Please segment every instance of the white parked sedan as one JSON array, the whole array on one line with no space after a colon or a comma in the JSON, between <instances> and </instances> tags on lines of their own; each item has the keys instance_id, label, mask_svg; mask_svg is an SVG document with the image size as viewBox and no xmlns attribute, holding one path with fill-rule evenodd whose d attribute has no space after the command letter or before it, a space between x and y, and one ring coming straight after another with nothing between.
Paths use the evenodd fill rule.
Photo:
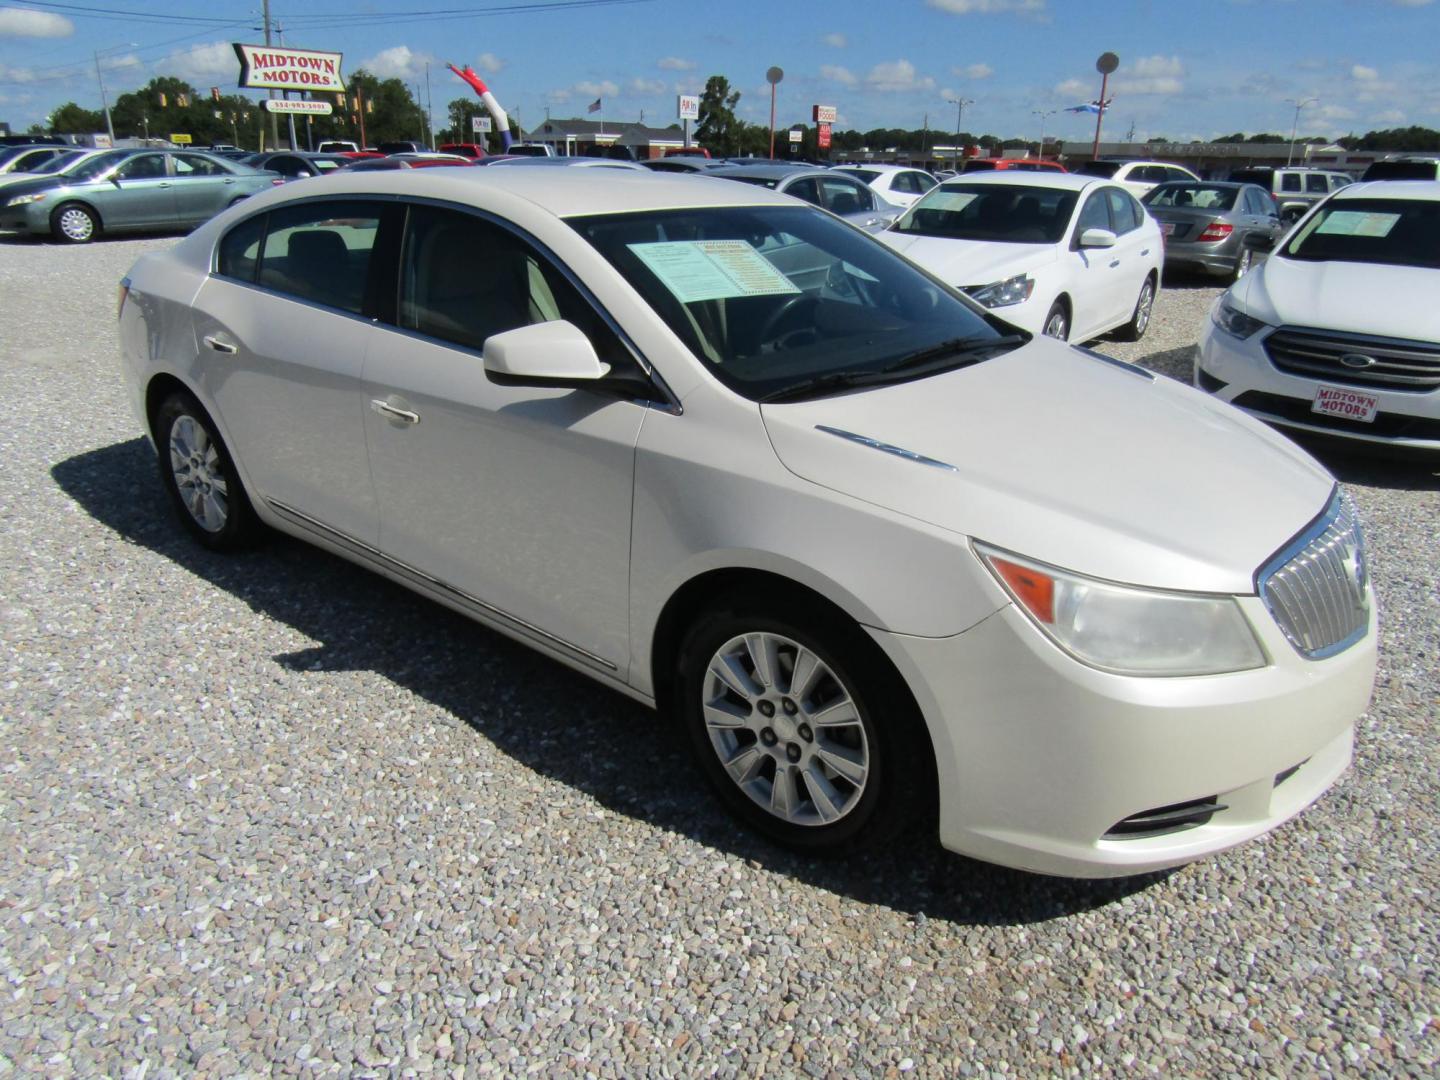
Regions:
<instances>
[{"instance_id":1,"label":"white parked sedan","mask_svg":"<svg viewBox=\"0 0 1440 1080\"><path fill-rule=\"evenodd\" d=\"M958 177L935 188L880 236L883 241L946 282L956 286L1015 326L1065 340L1085 341L1117 328L1127 340L1137 340L1146 331L1159 285L1164 249L1159 226L1126 190L1104 180L1072 174L998 171Z\"/></svg>"},{"instance_id":2,"label":"white parked sedan","mask_svg":"<svg viewBox=\"0 0 1440 1080\"><path fill-rule=\"evenodd\" d=\"M677 718L722 802L742 821L800 850L844 850L880 842L908 824L934 822L949 849L1047 873L1103 877L1178 864L1265 833L1319 797L1345 769L1375 668L1375 624L1359 527L1330 475L1281 435L1177 382L1009 327L845 222L784 195L727 181L620 170L430 169L322 177L260 196L134 265L120 298L123 369L137 419L159 451L160 476L189 532L212 549L240 545L264 522L366 566Z\"/></svg>"},{"instance_id":3,"label":"white parked sedan","mask_svg":"<svg viewBox=\"0 0 1440 1080\"><path fill-rule=\"evenodd\" d=\"M902 209L907 208L934 187L938 182L935 177L921 169L887 164L837 165L833 171L844 172L864 182L886 203Z\"/></svg>"},{"instance_id":4,"label":"white parked sedan","mask_svg":"<svg viewBox=\"0 0 1440 1080\"><path fill-rule=\"evenodd\" d=\"M1344 186L1309 214L1254 273L1241 279L1216 301L1202 333L1193 375L1196 386L1271 423L1291 430L1364 444L1402 448L1429 456L1440 454L1440 256L1440 181L1383 181Z\"/></svg>"}]
</instances>

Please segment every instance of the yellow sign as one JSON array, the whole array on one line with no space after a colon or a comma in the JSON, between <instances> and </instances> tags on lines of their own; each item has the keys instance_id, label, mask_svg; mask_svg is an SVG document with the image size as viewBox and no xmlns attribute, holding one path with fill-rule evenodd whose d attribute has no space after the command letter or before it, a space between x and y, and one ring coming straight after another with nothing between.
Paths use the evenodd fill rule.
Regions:
<instances>
[{"instance_id":1,"label":"yellow sign","mask_svg":"<svg viewBox=\"0 0 1440 1080\"><path fill-rule=\"evenodd\" d=\"M168 136L171 143L178 145L188 145L192 144L193 140L191 135L187 133L179 133Z\"/></svg>"}]
</instances>

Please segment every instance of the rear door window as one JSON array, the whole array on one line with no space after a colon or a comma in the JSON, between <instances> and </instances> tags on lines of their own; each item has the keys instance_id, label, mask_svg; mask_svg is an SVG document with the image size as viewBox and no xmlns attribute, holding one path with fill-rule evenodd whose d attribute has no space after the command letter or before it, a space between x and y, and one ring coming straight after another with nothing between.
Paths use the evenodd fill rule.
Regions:
<instances>
[{"instance_id":1,"label":"rear door window","mask_svg":"<svg viewBox=\"0 0 1440 1080\"><path fill-rule=\"evenodd\" d=\"M837 176L820 178L824 207L837 215L851 214L873 209L873 200L868 188L845 178Z\"/></svg>"},{"instance_id":2,"label":"rear door window","mask_svg":"<svg viewBox=\"0 0 1440 1080\"><path fill-rule=\"evenodd\" d=\"M289 205L271 212L260 260L258 283L285 295L362 315L371 259L379 228L382 204L357 200L337 200Z\"/></svg>"},{"instance_id":3,"label":"rear door window","mask_svg":"<svg viewBox=\"0 0 1440 1080\"><path fill-rule=\"evenodd\" d=\"M1308 174L1305 178L1307 192L1323 194L1328 192L1327 178L1322 174Z\"/></svg>"}]
</instances>

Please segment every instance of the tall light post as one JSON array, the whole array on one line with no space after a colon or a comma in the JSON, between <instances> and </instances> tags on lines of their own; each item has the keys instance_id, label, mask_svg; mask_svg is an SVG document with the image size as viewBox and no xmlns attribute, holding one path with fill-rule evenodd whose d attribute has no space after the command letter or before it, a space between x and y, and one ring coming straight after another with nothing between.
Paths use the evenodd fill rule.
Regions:
<instances>
[{"instance_id":1,"label":"tall light post","mask_svg":"<svg viewBox=\"0 0 1440 1080\"><path fill-rule=\"evenodd\" d=\"M1294 117L1292 121L1292 129L1287 156L1287 167L1291 164L1298 125L1298 118L1302 109L1308 105L1318 103L1318 97L1311 97L1303 100L1291 99L1285 99L1286 103L1294 105Z\"/></svg>"},{"instance_id":2,"label":"tall light post","mask_svg":"<svg viewBox=\"0 0 1440 1080\"><path fill-rule=\"evenodd\" d=\"M957 105L957 118L955 130L953 154L955 167L955 172L959 173L960 137L961 127L964 107L975 103L974 99L956 98L946 98L947 103Z\"/></svg>"},{"instance_id":3,"label":"tall light post","mask_svg":"<svg viewBox=\"0 0 1440 1080\"><path fill-rule=\"evenodd\" d=\"M95 51L93 55L99 87L102 99L102 106L105 117L109 139L112 146L114 145L115 137L112 117L107 94L105 89L100 61L100 56L110 54L124 49L137 47L137 43L126 43Z\"/></svg>"},{"instance_id":4,"label":"tall light post","mask_svg":"<svg viewBox=\"0 0 1440 1080\"><path fill-rule=\"evenodd\" d=\"M1044 156L1044 133L1046 120L1057 112L1056 108L1047 110L1032 110L1032 114L1040 119L1040 133L1038 157L1043 160Z\"/></svg>"}]
</instances>

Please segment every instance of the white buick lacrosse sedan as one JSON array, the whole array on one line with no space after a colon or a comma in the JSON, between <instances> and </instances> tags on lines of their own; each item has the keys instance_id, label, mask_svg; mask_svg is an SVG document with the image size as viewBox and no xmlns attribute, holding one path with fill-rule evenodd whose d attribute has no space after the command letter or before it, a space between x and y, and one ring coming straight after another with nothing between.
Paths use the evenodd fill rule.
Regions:
<instances>
[{"instance_id":1,"label":"white buick lacrosse sedan","mask_svg":"<svg viewBox=\"0 0 1440 1080\"><path fill-rule=\"evenodd\" d=\"M181 521L202 544L222 550L249 541L262 524L303 538L415 589L677 718L725 806L774 840L809 851L850 851L927 822L949 849L1012 866L1077 877L1119 875L1179 864L1266 832L1314 801L1345 770L1375 666L1375 616L1358 524L1326 470L1266 426L1179 383L1009 326L857 229L795 199L726 181L602 170L436 169L319 178L247 200L165 252L143 256L122 285L120 331L128 390Z\"/></svg>"}]
</instances>

